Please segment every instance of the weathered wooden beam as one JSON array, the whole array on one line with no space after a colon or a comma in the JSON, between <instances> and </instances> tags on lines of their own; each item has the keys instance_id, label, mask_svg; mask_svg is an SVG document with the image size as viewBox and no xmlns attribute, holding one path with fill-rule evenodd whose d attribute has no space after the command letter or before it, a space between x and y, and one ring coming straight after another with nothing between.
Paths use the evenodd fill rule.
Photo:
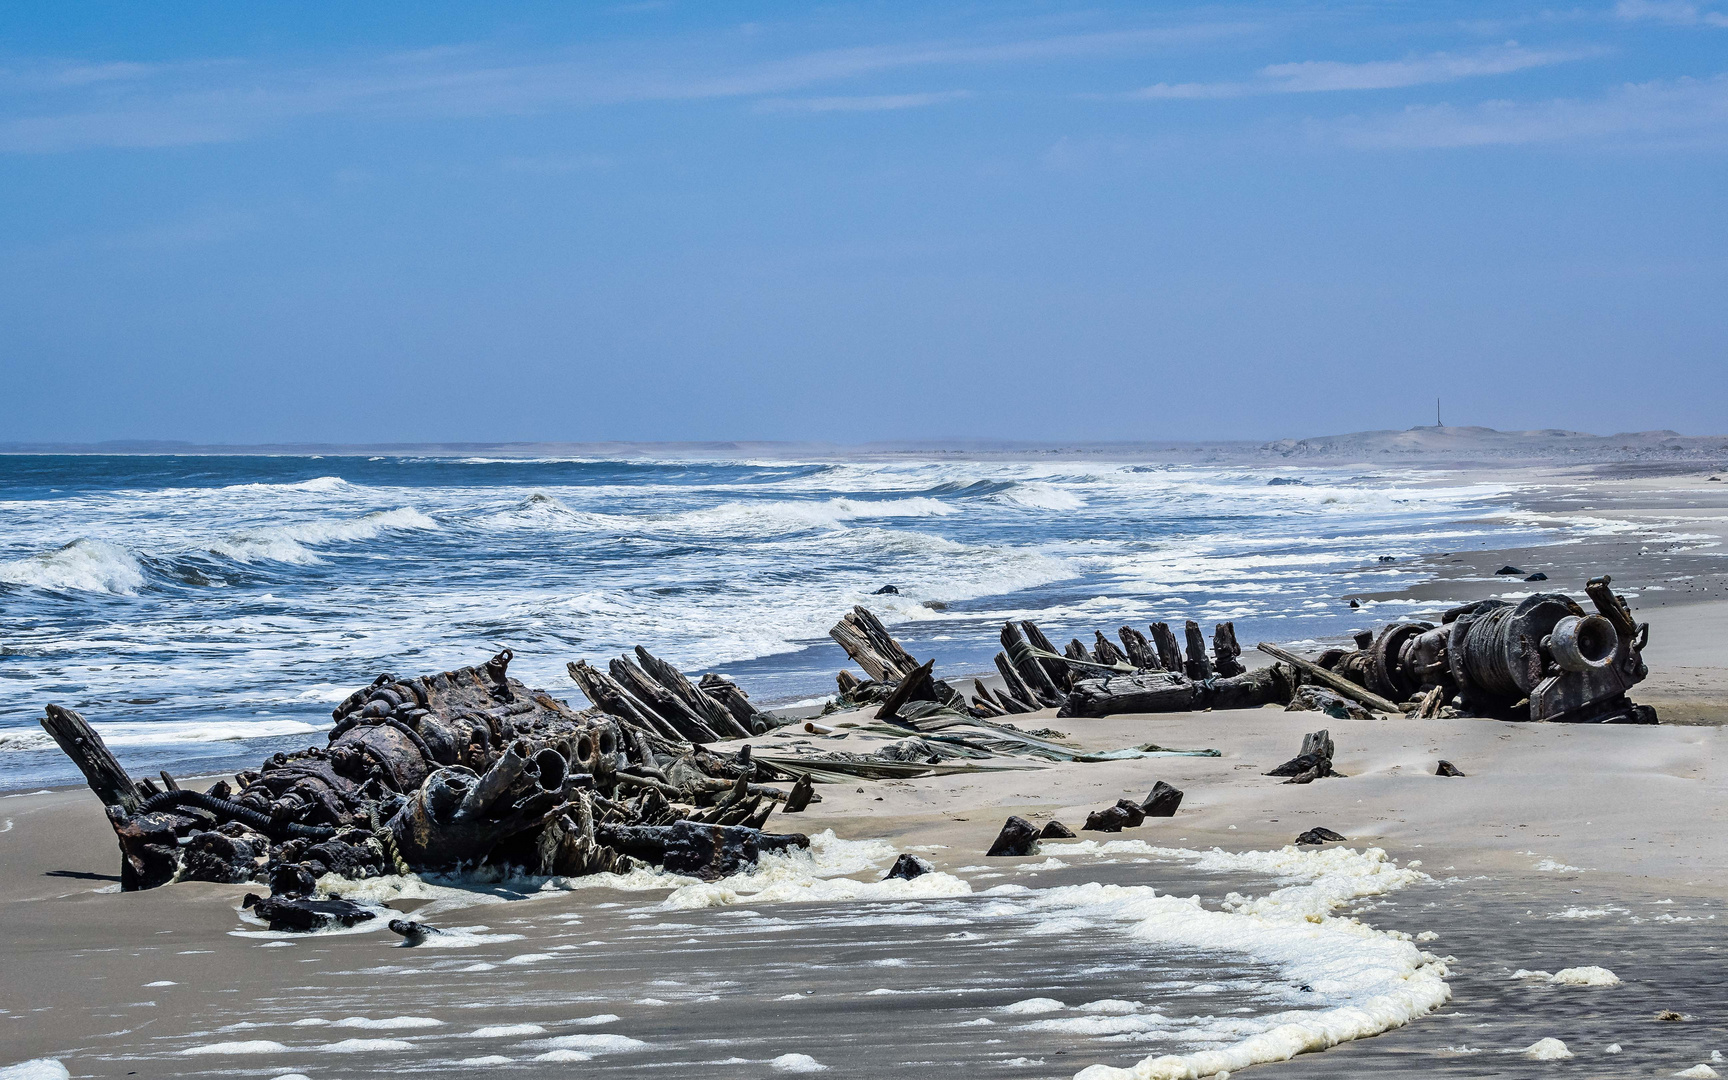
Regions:
<instances>
[{"instance_id":1,"label":"weathered wooden beam","mask_svg":"<svg viewBox=\"0 0 1728 1080\"><path fill-rule=\"evenodd\" d=\"M1065 691L1056 684L1034 655L1021 627L1012 621L1004 624L1000 639L1013 668L1040 705L1055 706L1062 703Z\"/></svg>"},{"instance_id":2,"label":"weathered wooden beam","mask_svg":"<svg viewBox=\"0 0 1728 1080\"><path fill-rule=\"evenodd\" d=\"M1152 623L1150 627L1159 658L1161 667L1165 670L1179 673L1183 671L1183 659L1181 651L1174 634L1166 622Z\"/></svg>"},{"instance_id":3,"label":"weathered wooden beam","mask_svg":"<svg viewBox=\"0 0 1728 1080\"><path fill-rule=\"evenodd\" d=\"M1213 667L1207 655L1205 640L1198 623L1188 619L1185 623L1185 633L1187 648L1187 654L1184 670L1189 677L1196 680L1204 680L1213 676Z\"/></svg>"},{"instance_id":4,"label":"weathered wooden beam","mask_svg":"<svg viewBox=\"0 0 1728 1080\"><path fill-rule=\"evenodd\" d=\"M137 813L141 807L136 785L91 725L78 712L55 705L47 705L41 725L82 772L91 789L106 806L119 806L129 814Z\"/></svg>"},{"instance_id":5,"label":"weathered wooden beam","mask_svg":"<svg viewBox=\"0 0 1728 1080\"><path fill-rule=\"evenodd\" d=\"M1213 637L1213 659L1217 674L1221 676L1228 677L1241 674L1245 669L1240 660L1241 648L1236 638L1233 622L1223 622L1215 625Z\"/></svg>"},{"instance_id":6,"label":"weathered wooden beam","mask_svg":"<svg viewBox=\"0 0 1728 1080\"><path fill-rule=\"evenodd\" d=\"M1259 650L1292 665L1312 680L1328 687L1374 710L1396 716L1401 713L1397 705L1357 684L1312 662L1297 656L1274 644L1263 642L1256 645Z\"/></svg>"},{"instance_id":7,"label":"weathered wooden beam","mask_svg":"<svg viewBox=\"0 0 1728 1080\"><path fill-rule=\"evenodd\" d=\"M638 645L634 651L643 670L704 720L711 729L725 737L748 737L753 733L738 721L726 706L699 688L673 665L655 656Z\"/></svg>"}]
</instances>

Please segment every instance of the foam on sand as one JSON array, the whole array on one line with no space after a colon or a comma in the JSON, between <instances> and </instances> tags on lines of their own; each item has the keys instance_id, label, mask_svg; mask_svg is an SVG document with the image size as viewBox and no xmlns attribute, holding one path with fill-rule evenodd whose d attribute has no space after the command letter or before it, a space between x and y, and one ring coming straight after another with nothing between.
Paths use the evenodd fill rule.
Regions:
<instances>
[{"instance_id":1,"label":"foam on sand","mask_svg":"<svg viewBox=\"0 0 1728 1080\"><path fill-rule=\"evenodd\" d=\"M356 1016L352 1016L334 1022L331 1026L340 1027L384 1030L410 1028L426 1028L442 1026L444 1022L435 1018L415 1016L399 1016L376 1019Z\"/></svg>"},{"instance_id":2,"label":"foam on sand","mask_svg":"<svg viewBox=\"0 0 1728 1080\"><path fill-rule=\"evenodd\" d=\"M1142 841L1088 841L1044 847L1064 857L1129 852L1181 859L1206 869L1267 874L1293 883L1259 898L1230 893L1220 911L1205 909L1196 898L1161 896L1149 887L1090 884L1019 893L1016 901L1034 912L1058 910L1103 922L1127 922L1129 937L1142 941L1245 954L1279 969L1287 980L1309 986L1325 1009L1287 1011L1232 1021L1233 1031L1260 1029L1218 1050L1150 1057L1127 1069L1095 1065L1081 1071L1076 1080L1172 1080L1205 1076L1274 1061L1387 1031L1435 1009L1450 998L1444 964L1399 933L1384 931L1332 912L1350 901L1385 893L1426 878L1419 871L1394 864L1380 849L1303 851L1292 846L1277 851L1207 852L1156 848ZM1041 1029L1125 1033L1169 1027L1166 1017L1144 1014L1092 1015L1034 1022Z\"/></svg>"},{"instance_id":3,"label":"foam on sand","mask_svg":"<svg viewBox=\"0 0 1728 1080\"><path fill-rule=\"evenodd\" d=\"M251 1040L249 1041L229 1041L197 1045L183 1049L180 1053L184 1055L243 1055L286 1052L288 1048L281 1043L267 1040Z\"/></svg>"},{"instance_id":4,"label":"foam on sand","mask_svg":"<svg viewBox=\"0 0 1728 1080\"><path fill-rule=\"evenodd\" d=\"M1699 1063L1693 1067L1673 1073L1674 1077L1697 1078L1701 1080L1708 1080L1719 1076L1719 1073L1707 1064Z\"/></svg>"},{"instance_id":5,"label":"foam on sand","mask_svg":"<svg viewBox=\"0 0 1728 1080\"><path fill-rule=\"evenodd\" d=\"M828 1066L817 1061L809 1055L797 1053L787 1053L776 1057L769 1063L773 1069L780 1072L797 1073L810 1073L828 1070Z\"/></svg>"},{"instance_id":6,"label":"foam on sand","mask_svg":"<svg viewBox=\"0 0 1728 1080\"><path fill-rule=\"evenodd\" d=\"M0 1080L69 1080L69 1070L57 1059L43 1058L31 1060L0 1068Z\"/></svg>"},{"instance_id":7,"label":"foam on sand","mask_svg":"<svg viewBox=\"0 0 1728 1080\"><path fill-rule=\"evenodd\" d=\"M1563 1041L1550 1037L1546 1037L1517 1052L1534 1060L1545 1061L1565 1060L1575 1057Z\"/></svg>"},{"instance_id":8,"label":"foam on sand","mask_svg":"<svg viewBox=\"0 0 1728 1080\"><path fill-rule=\"evenodd\" d=\"M1585 987L1604 987L1620 985L1622 980L1609 969L1594 965L1568 968L1552 973L1542 970L1520 969L1513 972L1513 979L1540 979L1551 985Z\"/></svg>"},{"instance_id":9,"label":"foam on sand","mask_svg":"<svg viewBox=\"0 0 1728 1080\"><path fill-rule=\"evenodd\" d=\"M1207 1036L1221 1048L1187 1055L1151 1056L1128 1070L1096 1064L1080 1073L1080 1080L1147 1080L1205 1076L1278 1060L1389 1030L1424 1014L1449 1000L1445 965L1405 935L1334 914L1340 906L1429 879L1412 865L1400 867L1377 848L1229 852L1160 848L1134 839L1045 845L1047 853L1075 858L1128 853L1183 860L1207 871L1263 874L1288 883L1264 896L1227 895L1220 910L1206 909L1197 899L1162 896L1150 887L1086 884L1038 890L1019 884L999 884L980 894L991 899L978 914L1026 914L1045 921L1119 927L1131 942L1239 953L1278 969L1283 979L1310 988L1315 1007L1233 1018ZM843 840L828 830L811 837L810 848L767 855L751 871L705 883L650 868L578 879L512 879L507 890L519 897L574 888L669 889L661 909L670 910L749 904L820 901L909 901L975 895L966 880L938 871L910 881L877 878L899 852L884 840ZM1108 999L1073 1009L1059 1000L1033 998L1004 1007L1001 1012L1053 1031L1124 1035L1170 1029L1173 1021L1133 1002ZM343 894L378 901L410 895L453 906L502 902L501 896L406 875L352 883ZM643 1048L642 1040L610 1034L553 1036L527 1044L548 1051L589 1055Z\"/></svg>"},{"instance_id":10,"label":"foam on sand","mask_svg":"<svg viewBox=\"0 0 1728 1080\"><path fill-rule=\"evenodd\" d=\"M960 896L972 893L970 884L950 874L935 871L911 880L860 881L845 875L876 871L897 857L898 851L884 840L841 840L829 829L812 836L809 849L764 855L754 870L710 883L693 881L674 890L663 903L666 908L679 909L726 906L745 901L756 903L826 901L899 901Z\"/></svg>"},{"instance_id":11,"label":"foam on sand","mask_svg":"<svg viewBox=\"0 0 1728 1080\"><path fill-rule=\"evenodd\" d=\"M401 1039L361 1038L352 1038L316 1047L318 1051L336 1053L347 1053L381 1051L395 1051L413 1049L413 1044Z\"/></svg>"},{"instance_id":12,"label":"foam on sand","mask_svg":"<svg viewBox=\"0 0 1728 1080\"><path fill-rule=\"evenodd\" d=\"M573 1034L542 1040L536 1044L555 1050L576 1050L586 1054L622 1052L637 1050L648 1045L645 1041L617 1034Z\"/></svg>"}]
</instances>

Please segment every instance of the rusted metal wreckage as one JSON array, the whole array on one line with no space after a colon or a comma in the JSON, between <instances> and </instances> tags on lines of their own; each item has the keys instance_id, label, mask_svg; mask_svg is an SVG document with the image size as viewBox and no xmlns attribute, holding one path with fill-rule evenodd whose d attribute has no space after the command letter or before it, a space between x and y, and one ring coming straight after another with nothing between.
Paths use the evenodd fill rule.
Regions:
<instances>
[{"instance_id":1,"label":"rusted metal wreckage","mask_svg":"<svg viewBox=\"0 0 1728 1080\"><path fill-rule=\"evenodd\" d=\"M1196 623L1187 623L1188 656L1181 659L1161 648L1155 663L1142 653L1137 671L1083 677L1072 669L1059 715L1081 716L1255 706L1276 703L1345 715L1369 712L1488 717L1507 720L1655 724L1655 710L1630 702L1626 693L1649 673L1641 656L1650 636L1605 575L1586 584L1593 612L1561 593L1538 593L1513 604L1495 599L1458 606L1444 613L1440 622L1402 621L1355 635L1355 649L1329 649L1312 662L1266 642L1257 647L1278 662L1257 671L1241 672L1232 626L1228 622L1217 627L1210 663ZM1039 648L1036 671L1030 663L1015 662L1026 684L1053 671ZM1140 634L1122 627L1123 652L1131 657ZM1154 640L1174 644L1173 634L1162 624L1152 626ZM1096 668L1119 653L1099 648L1089 655ZM1016 647L1004 633L1011 658Z\"/></svg>"},{"instance_id":2,"label":"rusted metal wreckage","mask_svg":"<svg viewBox=\"0 0 1728 1080\"><path fill-rule=\"evenodd\" d=\"M623 870L638 861L709 879L738 871L766 852L808 845L803 834L765 831L774 809L795 814L816 798L812 785L980 768L975 759L1011 754L1070 762L1217 751L1173 751L1151 745L1091 755L1003 721L1054 707L1062 718L1283 705L1350 716L1350 711L1590 722L1655 723L1654 710L1629 702L1625 692L1647 675L1641 655L1649 635L1603 576L1586 586L1595 614L1558 592L1457 607L1436 624L1398 621L1311 661L1263 643L1275 663L1249 670L1230 622L1217 624L1209 642L1196 621L1183 625L1183 642L1166 622L1057 649L1030 620L1004 625L994 687L974 678L970 698L910 654L869 610L855 607L830 633L869 677L839 672L833 711L875 707L872 726L899 739L873 753L715 754L703 744L763 734L790 721L758 710L740 687L711 673L695 681L640 647L602 670L580 661L567 669L593 706L579 710L508 675L508 649L483 665L417 677L381 675L337 706L326 746L284 754L201 791L131 778L80 714L51 704L42 723L102 799L120 841L125 891L183 880L269 882L273 893L258 908L272 924L307 929L359 910L313 897L317 879L494 866L554 877Z\"/></svg>"},{"instance_id":3,"label":"rusted metal wreckage","mask_svg":"<svg viewBox=\"0 0 1728 1080\"><path fill-rule=\"evenodd\" d=\"M643 650L640 692L607 699L613 710L577 709L508 675L508 649L483 665L412 678L382 675L337 706L326 746L273 756L260 767L200 791L182 789L171 776L133 781L80 714L51 704L42 723L102 799L121 844L123 890L147 889L178 880L270 882L273 894L304 899L325 873L350 878L498 865L544 875L575 875L626 869L636 860L707 879L730 874L767 851L808 845L804 835L763 830L776 807L796 812L815 797L808 780L751 760L748 751L721 757L699 745L735 731L767 730L768 721L736 687L703 689ZM321 924L324 920L276 904L271 922ZM798 779L786 790L762 785L765 779Z\"/></svg>"}]
</instances>

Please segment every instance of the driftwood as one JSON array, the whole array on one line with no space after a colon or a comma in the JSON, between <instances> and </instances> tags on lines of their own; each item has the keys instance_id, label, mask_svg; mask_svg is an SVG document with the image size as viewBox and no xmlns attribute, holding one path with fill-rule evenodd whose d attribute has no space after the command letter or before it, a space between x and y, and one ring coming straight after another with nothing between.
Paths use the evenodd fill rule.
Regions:
<instances>
[{"instance_id":1,"label":"driftwood","mask_svg":"<svg viewBox=\"0 0 1728 1080\"><path fill-rule=\"evenodd\" d=\"M610 661L609 669L613 679L635 698L640 705L656 714L662 721L676 730L687 740L697 743L719 742L720 737L706 722L704 718L671 691L657 682L628 658L620 657Z\"/></svg>"},{"instance_id":2,"label":"driftwood","mask_svg":"<svg viewBox=\"0 0 1728 1080\"><path fill-rule=\"evenodd\" d=\"M1118 636L1122 643L1124 654L1135 667L1142 670L1159 669L1161 665L1155 648L1150 643L1147 638L1133 627L1124 625L1118 629Z\"/></svg>"},{"instance_id":3,"label":"driftwood","mask_svg":"<svg viewBox=\"0 0 1728 1080\"><path fill-rule=\"evenodd\" d=\"M1023 685L1036 699L1038 706L1045 707L1061 705L1066 691L1054 681L1046 668L1033 653L1034 646L1028 642L1022 625L1010 622L1004 625L1000 638L1012 670L1017 674Z\"/></svg>"}]
</instances>

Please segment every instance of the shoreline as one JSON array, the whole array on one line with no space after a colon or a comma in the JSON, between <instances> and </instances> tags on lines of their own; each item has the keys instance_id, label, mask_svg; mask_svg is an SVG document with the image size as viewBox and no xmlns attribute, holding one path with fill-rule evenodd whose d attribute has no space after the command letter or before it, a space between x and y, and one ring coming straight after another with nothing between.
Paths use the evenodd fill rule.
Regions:
<instances>
[{"instance_id":1,"label":"shoreline","mask_svg":"<svg viewBox=\"0 0 1728 1080\"><path fill-rule=\"evenodd\" d=\"M1366 596L1441 602L1543 588L1577 594L1586 576L1609 572L1652 626L1649 679L1631 694L1663 711L1659 727L1536 724L1488 720L1344 720L1278 708L1058 720L1047 710L1010 719L1019 727L1045 727L1094 752L1141 744L1220 750L1220 756L1049 764L1004 771L822 786L823 799L795 818L777 815L769 827L888 842L986 887L1001 882L1042 888L1071 881L1149 882L1163 891L1200 888L1164 862L1075 858L986 860L981 855L1009 813L1078 828L1087 813L1166 781L1186 792L1179 814L1101 839L1194 850L1277 851L1313 825L1338 830L1353 850L1382 849L1401 866L1420 864L1435 884L1350 908L1373 926L1442 934L1434 948L1449 953L1453 1002L1405 1027L1275 1066L1295 1075L1370 1077L1398 1068L1447 1068L1470 1076L1475 1051L1495 1052L1495 1074L1543 1076L1551 1066L1511 1054L1541 1037L1560 1037L1583 1059L1623 1042L1626 1054L1598 1066L1666 1074L1708 1059L1708 1024L1651 1024L1656 1007L1703 1019L1727 1005L1685 972L1728 951L1728 870L1716 856L1728 827L1728 660L1719 648L1728 624L1712 542L1728 535L1728 498L1685 478L1665 481L1555 477L1552 502L1533 501L1529 514L1594 515L1627 528L1550 546L1433 556L1432 577L1409 589ZM0 1022L15 1033L13 1059L63 1056L77 1075L123 1075L141 1065L232 1076L234 1061L150 1057L152 1010L181 1000L241 1020L223 1001L288 1002L318 986L341 986L340 1008L372 1015L428 1009L399 980L433 954L395 952L387 934L323 937L264 955L257 940L232 937L239 897L254 886L193 883L118 895L115 839L94 797L83 787L0 796L0 965L43 975L0 991ZM644 928L674 926L683 916L603 888L548 895L518 908L491 906L449 918L487 923L527 939L463 957L497 966L549 939L546 919L566 928L640 916ZM676 960L618 956L600 970L556 969L549 959L514 968L505 984L453 983L484 1009L466 1016L506 1025L518 995L557 1001L606 992L615 980L642 982ZM823 1020L839 1039L860 1023L874 1032L876 1051L833 1065L837 1076L871 1074L878 1053L917 1054L880 1032L900 998L864 996L837 998ZM759 1019L724 1022L761 1036L790 1011L759 955L718 946L711 961L742 987ZM1289 786L1264 775L1319 726L1331 730L1342 777ZM1615 968L1622 987L1550 988L1513 972L1593 964ZM382 1071L393 1053L379 1050L295 1065L315 1077ZM844 739L784 730L749 742L762 749L795 739L852 751L869 750L873 735L841 728ZM1070 1075L1102 1051L1075 1050L1071 1069L1056 1049L1012 1076ZM821 969L845 935L798 947L792 962ZM654 1006L608 1001L635 1031L661 1024ZM726 1034L717 1013L667 1030L685 1039ZM1651 545L1649 536L1679 519L1699 539ZM1539 585L1492 574L1502 561L1549 574ZM1439 757L1456 763L1463 778L1434 776ZM242 1059L245 1073L272 1077L268 1062ZM626 1067L625 1058L597 1057L583 1069ZM957 1067L982 1044L956 1042ZM432 1074L463 1072L448 1061L425 1066Z\"/></svg>"}]
</instances>

